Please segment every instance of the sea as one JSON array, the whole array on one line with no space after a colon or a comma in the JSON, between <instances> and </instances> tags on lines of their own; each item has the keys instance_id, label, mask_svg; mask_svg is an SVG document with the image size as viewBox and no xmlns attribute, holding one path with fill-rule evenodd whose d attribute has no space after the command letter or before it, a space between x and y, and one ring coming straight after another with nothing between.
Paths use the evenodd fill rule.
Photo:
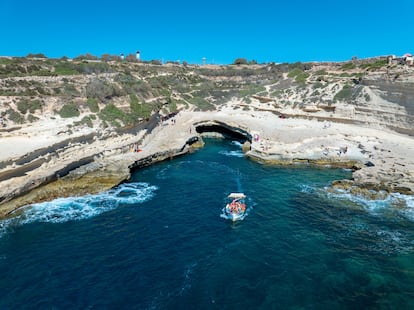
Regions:
<instances>
[{"instance_id":1,"label":"sea","mask_svg":"<svg viewBox=\"0 0 414 310\"><path fill-rule=\"evenodd\" d=\"M18 216L0 221L0 309L414 309L414 202L412 197L394 194L383 200L369 201L345 192L332 192L329 188L332 181L352 178L349 170L309 166L279 167L257 163L243 156L240 142L220 139L207 139L205 147L195 152L136 171L130 181L100 194L57 199L53 201L29 206ZM246 193L247 214L242 220L233 222L222 216L226 198L232 192Z\"/></svg>"}]
</instances>

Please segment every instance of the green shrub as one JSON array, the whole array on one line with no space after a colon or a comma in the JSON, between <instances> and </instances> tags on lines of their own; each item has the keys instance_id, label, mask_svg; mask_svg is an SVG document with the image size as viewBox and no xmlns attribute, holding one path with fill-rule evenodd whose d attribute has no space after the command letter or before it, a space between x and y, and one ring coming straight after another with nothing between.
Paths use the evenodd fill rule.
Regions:
<instances>
[{"instance_id":1,"label":"green shrub","mask_svg":"<svg viewBox=\"0 0 414 310\"><path fill-rule=\"evenodd\" d=\"M303 73L298 74L295 79L296 82L302 84L304 84L309 76L309 73L305 72L301 72Z\"/></svg>"},{"instance_id":2,"label":"green shrub","mask_svg":"<svg viewBox=\"0 0 414 310\"><path fill-rule=\"evenodd\" d=\"M29 114L27 118L28 121L30 122L34 122L38 120L39 120L39 118L31 114Z\"/></svg>"},{"instance_id":3,"label":"green shrub","mask_svg":"<svg viewBox=\"0 0 414 310\"><path fill-rule=\"evenodd\" d=\"M96 56L89 53L85 53L87 54L82 54L74 58L74 60L96 60L100 59Z\"/></svg>"},{"instance_id":4,"label":"green shrub","mask_svg":"<svg viewBox=\"0 0 414 310\"><path fill-rule=\"evenodd\" d=\"M8 118L14 122L19 124L23 124L25 120L24 119L23 115L11 108L6 111L6 115L8 115Z\"/></svg>"},{"instance_id":5,"label":"green shrub","mask_svg":"<svg viewBox=\"0 0 414 310\"><path fill-rule=\"evenodd\" d=\"M173 99L171 98L172 97L168 98L168 108L169 112L176 112L177 110L177 101Z\"/></svg>"},{"instance_id":6,"label":"green shrub","mask_svg":"<svg viewBox=\"0 0 414 310\"><path fill-rule=\"evenodd\" d=\"M324 85L320 82L315 82L312 87L314 88L312 89L322 88L323 86Z\"/></svg>"},{"instance_id":7,"label":"green shrub","mask_svg":"<svg viewBox=\"0 0 414 310\"><path fill-rule=\"evenodd\" d=\"M88 98L87 101L87 105L90 111L94 113L98 113L99 112L98 99L94 98Z\"/></svg>"},{"instance_id":8,"label":"green shrub","mask_svg":"<svg viewBox=\"0 0 414 310\"><path fill-rule=\"evenodd\" d=\"M131 111L136 111L140 109L140 108L139 105L140 107L139 101L136 95L134 94L130 94L130 105Z\"/></svg>"},{"instance_id":9,"label":"green shrub","mask_svg":"<svg viewBox=\"0 0 414 310\"><path fill-rule=\"evenodd\" d=\"M378 60L372 63L369 63L361 65L361 68L364 69L370 70L379 69L387 65L388 64L387 60Z\"/></svg>"},{"instance_id":10,"label":"green shrub","mask_svg":"<svg viewBox=\"0 0 414 310\"><path fill-rule=\"evenodd\" d=\"M77 89L74 84L66 83L65 82L62 91L62 95L68 96L71 97L77 97L81 94L80 93Z\"/></svg>"},{"instance_id":11,"label":"green shrub","mask_svg":"<svg viewBox=\"0 0 414 310\"><path fill-rule=\"evenodd\" d=\"M158 60L152 60L148 63L155 65L162 65L162 62Z\"/></svg>"},{"instance_id":12,"label":"green shrub","mask_svg":"<svg viewBox=\"0 0 414 310\"><path fill-rule=\"evenodd\" d=\"M264 86L255 84L250 84L244 89L240 90L239 95L242 97L244 97L257 94L261 92L266 91L266 89Z\"/></svg>"},{"instance_id":13,"label":"green shrub","mask_svg":"<svg viewBox=\"0 0 414 310\"><path fill-rule=\"evenodd\" d=\"M46 56L42 53L38 53L34 54L30 53L25 57L28 58L47 58L47 56Z\"/></svg>"},{"instance_id":14,"label":"green shrub","mask_svg":"<svg viewBox=\"0 0 414 310\"><path fill-rule=\"evenodd\" d=\"M304 84L309 76L309 73L305 72L301 69L299 68L295 68L288 73L288 77L291 78L295 78L295 80L297 83Z\"/></svg>"},{"instance_id":15,"label":"green shrub","mask_svg":"<svg viewBox=\"0 0 414 310\"><path fill-rule=\"evenodd\" d=\"M319 70L315 72L315 75L320 76L327 75L328 73L324 70Z\"/></svg>"},{"instance_id":16,"label":"green shrub","mask_svg":"<svg viewBox=\"0 0 414 310\"><path fill-rule=\"evenodd\" d=\"M115 85L111 84L107 81L99 79L93 79L86 87L86 97L91 98L97 98L102 101L112 98L112 97L121 96L122 94L121 90Z\"/></svg>"},{"instance_id":17,"label":"green shrub","mask_svg":"<svg viewBox=\"0 0 414 310\"><path fill-rule=\"evenodd\" d=\"M289 78L293 78L297 76L298 75L303 73L303 69L302 71L300 68L296 68L292 70L288 73L287 77L288 76Z\"/></svg>"},{"instance_id":18,"label":"green shrub","mask_svg":"<svg viewBox=\"0 0 414 310\"><path fill-rule=\"evenodd\" d=\"M4 65L13 63L13 60L8 58L0 58L0 65Z\"/></svg>"},{"instance_id":19,"label":"green shrub","mask_svg":"<svg viewBox=\"0 0 414 310\"><path fill-rule=\"evenodd\" d=\"M194 97L189 99L189 102L194 105L199 109L197 110L206 111L212 110L216 107L214 105L209 102L205 99L201 97Z\"/></svg>"},{"instance_id":20,"label":"green shrub","mask_svg":"<svg viewBox=\"0 0 414 310\"><path fill-rule=\"evenodd\" d=\"M347 62L349 63L346 63L343 65L341 67L342 70L351 70L356 68L355 64L351 62Z\"/></svg>"},{"instance_id":21,"label":"green shrub","mask_svg":"<svg viewBox=\"0 0 414 310\"><path fill-rule=\"evenodd\" d=\"M90 116L86 116L82 118L79 122L75 122L75 125L84 125L82 124L86 125L91 128L93 127L92 118Z\"/></svg>"},{"instance_id":22,"label":"green shrub","mask_svg":"<svg viewBox=\"0 0 414 310\"><path fill-rule=\"evenodd\" d=\"M79 71L84 74L91 74L96 73L94 74L106 73L110 73L114 71L111 69L110 65L104 62L100 63L101 62L84 62L78 66L78 71Z\"/></svg>"},{"instance_id":23,"label":"green shrub","mask_svg":"<svg viewBox=\"0 0 414 310\"><path fill-rule=\"evenodd\" d=\"M147 103L142 103L140 104L136 95L132 94L130 96L130 101L131 117L133 122L136 122L139 118L145 119L149 117L151 115L152 111L152 105Z\"/></svg>"},{"instance_id":24,"label":"green shrub","mask_svg":"<svg viewBox=\"0 0 414 310\"><path fill-rule=\"evenodd\" d=\"M137 79L131 75L129 74L118 74L114 79L115 81L121 85L123 91L127 94L141 94L144 96L150 93L151 89L146 82Z\"/></svg>"},{"instance_id":25,"label":"green shrub","mask_svg":"<svg viewBox=\"0 0 414 310\"><path fill-rule=\"evenodd\" d=\"M127 118L126 114L121 110L111 103L106 106L100 111L99 115L100 119L106 122L110 123L116 127L120 127L122 125L118 122L121 121L125 123L125 119Z\"/></svg>"},{"instance_id":26,"label":"green shrub","mask_svg":"<svg viewBox=\"0 0 414 310\"><path fill-rule=\"evenodd\" d=\"M341 90L337 93L335 95L333 99L336 101L339 100L343 100L350 99L352 96L353 92L353 88L352 86L347 84L343 86L342 90Z\"/></svg>"},{"instance_id":27,"label":"green shrub","mask_svg":"<svg viewBox=\"0 0 414 310\"><path fill-rule=\"evenodd\" d=\"M316 90L310 95L313 96L320 96L320 92L317 90Z\"/></svg>"},{"instance_id":28,"label":"green shrub","mask_svg":"<svg viewBox=\"0 0 414 310\"><path fill-rule=\"evenodd\" d=\"M63 118L68 118L77 117L81 114L80 113L76 105L72 103L70 103L62 106L61 110L59 111L59 115Z\"/></svg>"},{"instance_id":29,"label":"green shrub","mask_svg":"<svg viewBox=\"0 0 414 310\"><path fill-rule=\"evenodd\" d=\"M283 94L283 90L277 90L273 91L270 95L271 97L275 97L280 98Z\"/></svg>"},{"instance_id":30,"label":"green shrub","mask_svg":"<svg viewBox=\"0 0 414 310\"><path fill-rule=\"evenodd\" d=\"M75 64L68 62L61 62L57 64L56 64L54 68L54 73L57 75L77 75L81 73L77 70L77 69Z\"/></svg>"},{"instance_id":31,"label":"green shrub","mask_svg":"<svg viewBox=\"0 0 414 310\"><path fill-rule=\"evenodd\" d=\"M234 60L233 64L236 65L244 65L248 63L247 59L243 58L238 58Z\"/></svg>"},{"instance_id":32,"label":"green shrub","mask_svg":"<svg viewBox=\"0 0 414 310\"><path fill-rule=\"evenodd\" d=\"M21 99L17 104L17 108L21 114L26 114L28 110L30 113L34 113L37 110L42 108L42 104L40 100L36 100L30 101L26 99Z\"/></svg>"}]
</instances>

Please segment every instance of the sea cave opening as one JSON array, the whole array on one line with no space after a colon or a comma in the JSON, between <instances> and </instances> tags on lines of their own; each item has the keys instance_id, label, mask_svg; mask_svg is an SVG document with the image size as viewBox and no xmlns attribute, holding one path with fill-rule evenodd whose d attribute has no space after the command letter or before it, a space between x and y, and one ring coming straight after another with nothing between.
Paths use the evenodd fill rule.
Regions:
<instances>
[{"instance_id":1,"label":"sea cave opening","mask_svg":"<svg viewBox=\"0 0 414 310\"><path fill-rule=\"evenodd\" d=\"M221 135L225 138L240 141L238 142L243 143L247 141L251 142L252 138L250 134L246 131L239 128L234 128L224 124L213 124L210 123L206 124L200 124L196 126L196 129L197 133L201 134L206 133L217 133Z\"/></svg>"}]
</instances>

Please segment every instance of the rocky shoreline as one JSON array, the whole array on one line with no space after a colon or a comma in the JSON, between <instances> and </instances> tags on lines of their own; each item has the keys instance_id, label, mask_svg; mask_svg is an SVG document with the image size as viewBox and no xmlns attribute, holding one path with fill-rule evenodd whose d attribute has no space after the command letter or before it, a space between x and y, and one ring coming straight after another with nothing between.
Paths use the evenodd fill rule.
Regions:
<instances>
[{"instance_id":1,"label":"rocky shoreline","mask_svg":"<svg viewBox=\"0 0 414 310\"><path fill-rule=\"evenodd\" d=\"M181 112L172 119L161 122L149 132L139 132L135 135L127 134L108 136L104 146L101 139L95 144L87 143L69 148L67 156L72 159L61 163L49 161L13 178L3 178L0 182L2 186L2 202L0 206L0 217L8 216L22 206L59 197L90 194L107 190L129 179L131 171L185 154L203 146L202 136L212 130L220 136L232 135L237 138L245 138L248 144L245 149L247 157L263 163L275 165L287 165L308 164L322 166L348 168L353 170L353 180L340 180L332 185L341 189L360 188L359 193L372 196L372 190L408 194L414 194L414 177L411 173L414 169L414 143L412 138L388 131L373 129L347 124L328 124L314 120L292 119L281 119L271 112L257 112L253 114L248 112L230 110L214 112ZM77 156L80 152L85 156Z\"/></svg>"}]
</instances>

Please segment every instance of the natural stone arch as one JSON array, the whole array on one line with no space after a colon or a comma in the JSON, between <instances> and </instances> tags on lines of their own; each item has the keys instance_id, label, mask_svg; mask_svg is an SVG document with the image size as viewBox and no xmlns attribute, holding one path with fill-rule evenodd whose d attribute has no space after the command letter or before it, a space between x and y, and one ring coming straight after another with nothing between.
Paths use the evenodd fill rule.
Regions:
<instances>
[{"instance_id":1,"label":"natural stone arch","mask_svg":"<svg viewBox=\"0 0 414 310\"><path fill-rule=\"evenodd\" d=\"M237 140L243 142L247 141L251 142L252 138L251 134L245 129L232 125L227 124L223 122L217 121L202 121L194 124L195 130L196 128L197 133L201 134L206 133L216 133L220 134L226 138L236 139Z\"/></svg>"}]
</instances>

